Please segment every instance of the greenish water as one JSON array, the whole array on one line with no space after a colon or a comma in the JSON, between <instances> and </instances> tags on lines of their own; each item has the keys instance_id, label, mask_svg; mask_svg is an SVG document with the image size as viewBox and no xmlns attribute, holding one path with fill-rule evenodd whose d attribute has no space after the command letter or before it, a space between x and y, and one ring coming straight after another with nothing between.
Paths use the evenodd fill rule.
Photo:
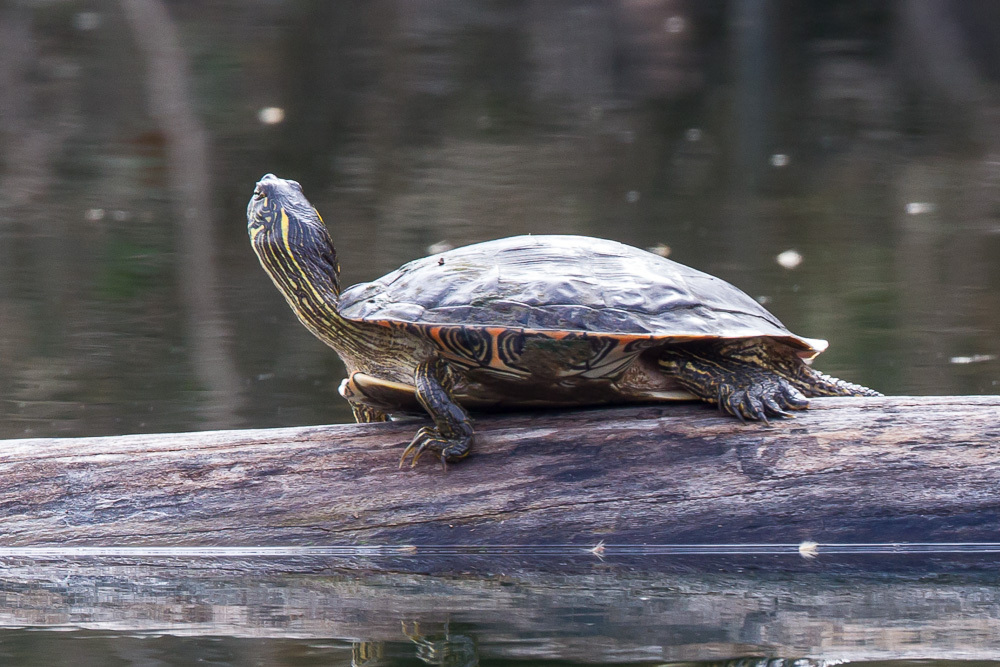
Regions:
<instances>
[{"instance_id":1,"label":"greenish water","mask_svg":"<svg viewBox=\"0 0 1000 667\"><path fill-rule=\"evenodd\" d=\"M100 435L349 422L350 412L335 390L344 372L338 359L299 325L257 264L245 236L245 206L257 179L267 171L300 181L332 230L347 284L373 279L443 242L453 246L520 233L587 233L669 253L671 258L725 278L767 305L793 332L831 340L817 368L890 394L1000 394L1000 60L997 5L972 2L587 1L217 2L10 1L0 12L0 438ZM480 573L463 583L433 578L371 580L317 567L290 582L278 563L267 575L233 562L195 586L180 569L71 563L57 570L6 560L0 578L0 659L6 664L352 664L371 651L369 664L460 664L472 645L479 664L652 664L760 657L909 664L925 659L980 664L997 656L998 586L986 575L932 575L944 560L930 563L925 578L840 580L822 558L802 589L791 574L779 585L727 562L684 560L690 575L631 578L598 561L587 579ZM295 619L327 619L305 632ZM779 571L800 557L764 563Z\"/></svg>"}]
</instances>

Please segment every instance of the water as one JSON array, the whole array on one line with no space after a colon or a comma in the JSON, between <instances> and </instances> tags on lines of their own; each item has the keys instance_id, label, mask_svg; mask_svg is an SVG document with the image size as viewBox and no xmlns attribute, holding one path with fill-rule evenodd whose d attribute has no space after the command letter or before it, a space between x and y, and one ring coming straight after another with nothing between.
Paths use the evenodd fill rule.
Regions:
<instances>
[{"instance_id":1,"label":"water","mask_svg":"<svg viewBox=\"0 0 1000 667\"><path fill-rule=\"evenodd\" d=\"M200 661L229 665L377 664L594 664L649 665L683 661L701 664L767 658L784 667L860 662L990 661L998 651L997 591L993 574L943 575L922 567L919 574L865 572L851 564L832 560L821 567L773 557L715 557L685 561L627 561L613 557L589 565L565 556L548 572L524 565L538 560L493 561L498 568L491 577L448 577L366 573L345 560L322 557L286 557L279 572L233 555L179 559L168 557L68 558L41 563L4 555L5 574L0 586L0 654L10 663L62 664L70 654L78 664L190 664ZM381 657L363 664L359 656Z\"/></svg>"},{"instance_id":2,"label":"water","mask_svg":"<svg viewBox=\"0 0 1000 667\"><path fill-rule=\"evenodd\" d=\"M1000 392L1000 132L998 10L986 3L752 2L448 2L308 3L277 1L186 3L17 1L0 11L0 438L104 435L345 422L351 414L335 390L344 371L338 360L299 325L259 267L246 241L244 211L255 181L266 171L300 180L337 241L346 284L372 279L441 243L456 245L518 233L588 233L670 253L670 257L728 279L762 302L797 333L831 340L817 368L892 394L995 394ZM475 646L480 664L656 663L761 656L823 660L986 660L996 656L997 587L985 574L932 575L952 557L991 558L993 545L925 545L926 577L880 578L871 555L823 544L804 577L760 572L805 564L795 543L751 557L773 559L746 569L721 544L679 554L682 544L626 554L607 544L600 560L580 544L508 579L492 571L454 580L363 577L322 560L351 554L301 554L309 568L251 554L55 554L3 552L0 658L10 663L79 664L347 664L369 649L374 664L418 664ZM893 561L918 546L861 545ZM648 566L648 559L681 557L686 572ZM559 574L558 557L585 564L586 573ZM859 557L848 580L833 557Z\"/></svg>"},{"instance_id":3,"label":"water","mask_svg":"<svg viewBox=\"0 0 1000 667\"><path fill-rule=\"evenodd\" d=\"M0 201L1 436L94 435L349 421L350 415L336 393L340 362L296 322L249 252L243 214L255 180L268 171L300 180L334 232L347 284L372 279L442 242L455 245L516 233L569 232L610 237L640 246L668 248L671 257L726 278L761 300L795 332L832 341L818 365L824 370L893 394L996 393L1000 376L998 322L1000 155L993 128L994 101L985 92L974 104L896 67L894 58L917 57L890 37L902 29L919 31L925 17L867 8L852 20L820 10L784 8L761 33L734 35L740 3L648 8L571 2L566 8L448 4L370 12L345 6L309 7L283 2L222 5L213 10L173 5L164 30L161 17L74 2L14 3L3 12L8 58ZM953 8L975 53L964 66L985 69L993 53L960 9ZM156 58L152 37L175 36L182 56ZM176 100L180 110L166 121L162 110ZM745 74L762 89L739 83Z\"/></svg>"}]
</instances>

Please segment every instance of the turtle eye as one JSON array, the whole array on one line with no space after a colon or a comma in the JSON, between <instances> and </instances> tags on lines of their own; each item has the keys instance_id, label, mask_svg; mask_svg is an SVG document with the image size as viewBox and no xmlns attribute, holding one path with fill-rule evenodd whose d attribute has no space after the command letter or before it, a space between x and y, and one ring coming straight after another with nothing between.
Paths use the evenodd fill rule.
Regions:
<instances>
[{"instance_id":1,"label":"turtle eye","mask_svg":"<svg viewBox=\"0 0 1000 667\"><path fill-rule=\"evenodd\" d=\"M254 200L260 200L264 198L265 197L264 193L261 189L257 188L259 189L255 189L253 196Z\"/></svg>"}]
</instances>

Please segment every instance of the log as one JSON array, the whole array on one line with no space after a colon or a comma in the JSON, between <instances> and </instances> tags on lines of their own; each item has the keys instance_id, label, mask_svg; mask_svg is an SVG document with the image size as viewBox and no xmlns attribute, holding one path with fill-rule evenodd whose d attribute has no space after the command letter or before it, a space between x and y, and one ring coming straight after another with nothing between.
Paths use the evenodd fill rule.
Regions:
<instances>
[{"instance_id":1,"label":"log","mask_svg":"<svg viewBox=\"0 0 1000 667\"><path fill-rule=\"evenodd\" d=\"M744 425L701 404L672 404L478 417L478 439L471 457L444 470L427 458L414 468L398 468L400 454L421 421L69 439L21 439L1 443L0 546L211 546L606 545L903 542L994 542L1000 534L1000 397L821 398L795 419Z\"/></svg>"}]
</instances>

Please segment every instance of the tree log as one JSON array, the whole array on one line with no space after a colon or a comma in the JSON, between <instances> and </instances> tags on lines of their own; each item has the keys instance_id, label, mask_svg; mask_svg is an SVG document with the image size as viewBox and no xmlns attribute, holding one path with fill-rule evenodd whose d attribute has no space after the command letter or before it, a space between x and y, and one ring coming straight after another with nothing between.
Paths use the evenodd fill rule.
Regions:
<instances>
[{"instance_id":1,"label":"tree log","mask_svg":"<svg viewBox=\"0 0 1000 667\"><path fill-rule=\"evenodd\" d=\"M1000 396L819 399L797 418L744 425L703 405L679 404L478 417L477 440L472 456L443 470L427 456L414 468L398 468L400 453L421 422L411 422L69 439L14 439L1 444L0 547L39 545L285 546L520 545L605 545L896 542L996 542L1000 529Z\"/></svg>"}]
</instances>

